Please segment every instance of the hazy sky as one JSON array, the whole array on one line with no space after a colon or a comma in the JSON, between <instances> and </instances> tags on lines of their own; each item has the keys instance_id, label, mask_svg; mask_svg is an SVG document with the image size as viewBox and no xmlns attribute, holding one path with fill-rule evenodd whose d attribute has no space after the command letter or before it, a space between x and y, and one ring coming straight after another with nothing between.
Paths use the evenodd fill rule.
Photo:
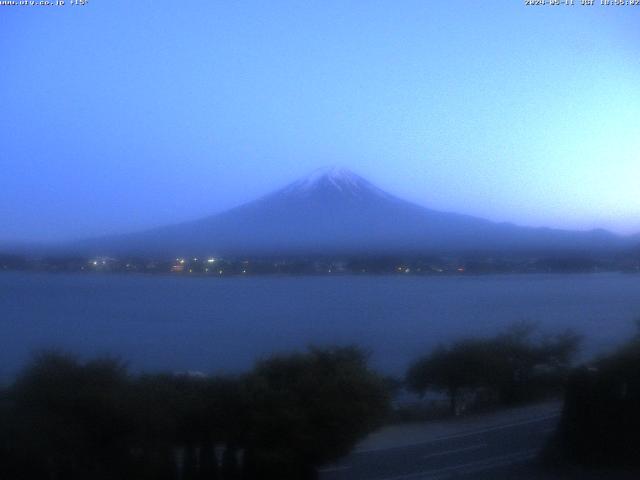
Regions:
<instances>
[{"instance_id":1,"label":"hazy sky","mask_svg":"<svg viewBox=\"0 0 640 480\"><path fill-rule=\"evenodd\" d=\"M85 7L68 5L64 7L0 7L0 240L56 240L132 230L194 218L242 203L330 163L348 167L391 192L430 207L525 224L580 228L604 227L626 234L640 229L640 7L565 6L525 7L522 0L473 2L389 1L231 1L90 0Z\"/></svg>"}]
</instances>

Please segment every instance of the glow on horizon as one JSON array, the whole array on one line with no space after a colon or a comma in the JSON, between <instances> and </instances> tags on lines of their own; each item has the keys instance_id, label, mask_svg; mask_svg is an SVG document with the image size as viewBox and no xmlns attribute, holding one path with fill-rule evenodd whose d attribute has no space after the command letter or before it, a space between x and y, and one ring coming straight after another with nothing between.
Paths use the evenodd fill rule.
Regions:
<instances>
[{"instance_id":1,"label":"glow on horizon","mask_svg":"<svg viewBox=\"0 0 640 480\"><path fill-rule=\"evenodd\" d=\"M640 71L638 13L634 8L581 7L527 8L521 2L501 1L470 5L413 1L399 3L283 2L268 6L260 2L176 4L95 0L83 8L1 8L0 31L4 73L0 78L0 167L3 177L0 206L3 223L0 240L49 241L136 230L190 219L218 212L255 198L328 164L345 165L385 190L428 207L528 225L583 229L605 228L622 233L640 232L640 197L636 181L640 176Z\"/></svg>"}]
</instances>

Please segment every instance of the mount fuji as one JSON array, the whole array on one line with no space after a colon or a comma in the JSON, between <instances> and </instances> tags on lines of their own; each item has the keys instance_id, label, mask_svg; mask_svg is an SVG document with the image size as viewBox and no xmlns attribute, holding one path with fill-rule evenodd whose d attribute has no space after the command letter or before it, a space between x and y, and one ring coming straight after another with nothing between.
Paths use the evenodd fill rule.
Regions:
<instances>
[{"instance_id":1,"label":"mount fuji","mask_svg":"<svg viewBox=\"0 0 640 480\"><path fill-rule=\"evenodd\" d=\"M524 227L506 223L498 223L476 217L433 210L398 198L380 189L362 177L346 169L332 167L319 170L273 193L225 212L193 221L125 235L105 237L79 242L76 247L86 253L105 255L131 254L140 255L256 255L433 253L473 251L586 251L609 250L623 246L627 240L604 230L578 231Z\"/></svg>"}]
</instances>

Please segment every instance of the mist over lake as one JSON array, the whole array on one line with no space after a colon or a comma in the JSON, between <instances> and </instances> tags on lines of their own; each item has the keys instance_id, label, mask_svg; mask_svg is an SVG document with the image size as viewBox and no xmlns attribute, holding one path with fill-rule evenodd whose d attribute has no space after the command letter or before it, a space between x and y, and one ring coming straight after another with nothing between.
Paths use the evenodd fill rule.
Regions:
<instances>
[{"instance_id":1,"label":"mist over lake","mask_svg":"<svg viewBox=\"0 0 640 480\"><path fill-rule=\"evenodd\" d=\"M616 346L635 331L634 319L640 316L640 276L613 273L599 274L503 275L463 277L420 277L380 276L207 278L104 274L46 274L9 272L0 274L0 374L4 380L12 376L35 349L57 347L90 357L100 353L121 356L136 370L239 372L249 368L256 359L273 353L303 348L309 344L355 343L372 351L372 364L385 373L402 374L407 364L439 343L465 336L489 335L518 320L532 320L549 332L572 328L584 335L583 356L591 356Z\"/></svg>"}]
</instances>

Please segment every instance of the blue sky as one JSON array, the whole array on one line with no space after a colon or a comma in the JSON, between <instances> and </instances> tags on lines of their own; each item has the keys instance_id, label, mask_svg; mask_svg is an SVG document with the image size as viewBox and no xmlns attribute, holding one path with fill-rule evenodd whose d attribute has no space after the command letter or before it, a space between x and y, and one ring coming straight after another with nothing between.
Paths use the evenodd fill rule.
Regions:
<instances>
[{"instance_id":1,"label":"blue sky","mask_svg":"<svg viewBox=\"0 0 640 480\"><path fill-rule=\"evenodd\" d=\"M640 229L640 7L525 7L523 1L461 2L390 1L254 2L230 1L195 2L91 0L85 7L0 7L0 215L3 219L0 240L59 240L134 230L195 218L243 203L327 164L346 166L391 192L430 207L523 224L584 229L602 227L626 234Z\"/></svg>"}]
</instances>

